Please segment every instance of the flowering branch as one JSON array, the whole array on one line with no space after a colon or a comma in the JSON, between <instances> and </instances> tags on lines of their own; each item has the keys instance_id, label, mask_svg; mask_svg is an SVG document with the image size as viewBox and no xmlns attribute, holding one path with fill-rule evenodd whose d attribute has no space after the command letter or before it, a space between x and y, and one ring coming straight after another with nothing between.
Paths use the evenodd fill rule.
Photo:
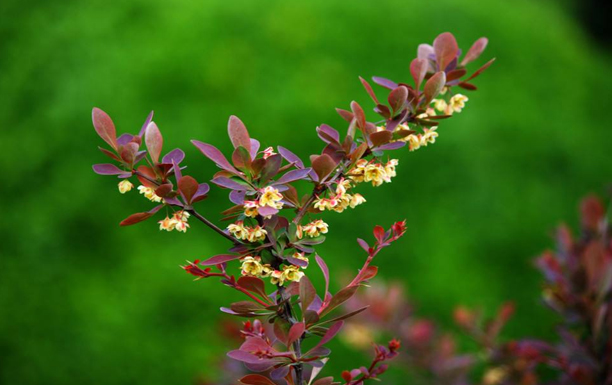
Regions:
<instances>
[{"instance_id":1,"label":"flowering branch","mask_svg":"<svg viewBox=\"0 0 612 385\"><path fill-rule=\"evenodd\" d=\"M223 211L224 219L232 222L224 230L195 211L194 205L206 199L210 187L183 173L184 151L175 149L162 156L163 138L151 112L137 135L125 134L118 137L112 119L100 109L93 109L93 124L97 134L111 147L99 149L118 164L98 164L93 166L95 173L120 177L119 192L126 193L134 188L130 178L137 177L139 192L157 205L148 211L133 214L120 223L125 226L145 221L164 208L167 216L158 222L160 230L186 232L189 228L188 219L193 216L234 245L227 252L182 267L197 278L220 277L222 283L245 294L250 300L233 303L223 312L247 318L264 317L274 324L273 336L249 334L240 349L230 352L229 356L244 363L254 374L241 378L243 384L272 384L271 378L295 385L305 384L307 372L312 376L308 383L314 385L332 384L333 380L316 378L330 351L324 346L339 332L344 320L364 310L330 318L330 313L354 295L360 286L376 275L377 267L370 265L377 254L405 233L405 222L398 222L386 231L378 225L374 230L375 242L371 248L364 240L357 240L368 254L366 261L350 284L333 295L329 292L329 271L323 259L316 252L316 247L324 242L330 226L317 216L327 211L340 213L364 204L366 199L355 191L362 182L378 186L391 182L396 175L397 159L384 158L385 153L407 147L411 152L436 142L439 122L464 109L468 97L452 91L454 87L476 90L471 81L490 65L490 61L467 77L466 65L479 57L488 42L484 37L476 41L460 61L461 52L453 35L445 32L434 40L433 45L422 44L410 66L411 84L376 77L372 80L388 92L387 101L382 103L367 80L359 78L375 107L372 111L384 119L378 125L367 120L365 110L356 102L350 102L350 110L337 109L339 115L349 123L345 135L324 123L315 129L323 144L322 152L310 156L308 167L298 155L282 147L268 147L260 151L260 142L252 137L239 117L231 116L228 122L228 134L234 149L229 158L212 145L194 140L193 145L219 168L210 182L229 191L230 207ZM351 380L351 384L358 384L383 372L379 363L395 355L382 348L377 348L377 357L368 373ZM325 288L320 296L305 274L312 257L325 276ZM295 184L298 180L312 183L312 191L301 199ZM240 279L226 273L227 266L235 261L240 261ZM302 353L302 339L319 338L314 348ZM139 149L144 142L146 150Z\"/></svg>"}]
</instances>

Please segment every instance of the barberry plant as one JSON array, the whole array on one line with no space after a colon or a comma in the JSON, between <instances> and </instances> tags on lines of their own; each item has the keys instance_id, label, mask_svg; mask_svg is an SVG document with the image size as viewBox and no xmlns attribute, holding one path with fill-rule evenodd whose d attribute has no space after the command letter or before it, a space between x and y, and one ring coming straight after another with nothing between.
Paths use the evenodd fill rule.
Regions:
<instances>
[{"instance_id":1,"label":"barberry plant","mask_svg":"<svg viewBox=\"0 0 612 385\"><path fill-rule=\"evenodd\" d=\"M452 91L457 87L467 90L476 90L471 81L491 64L493 59L467 77L466 65L478 58L487 45L487 38L478 39L462 58L455 37L450 33L443 33L434 40L433 45L423 44L418 47L418 56L410 64L411 83L399 83L375 76L372 81L386 89L386 101L379 98L368 81L359 78L375 105L373 111L380 117L370 122L363 108L356 101L350 102L350 110L337 109L338 114L349 124L344 135L326 123L315 129L323 144L322 152L309 156L309 165L291 151L281 146L260 149L260 142L251 137L242 121L233 115L229 119L228 134L235 151L228 157L212 145L194 140L193 145L219 168L211 180L214 185L229 190L230 207L222 212L229 225L222 229L199 212L200 202L208 196L209 185L183 173L184 151L175 149L163 155L163 138L151 112L137 135L125 134L118 137L112 119L99 108L93 108L93 124L96 132L111 147L99 149L116 164L97 164L92 167L98 174L119 176L119 192L127 194L139 182L138 191L156 206L147 211L133 214L121 222L122 226L143 222L161 211L167 214L158 222L160 230L186 232L190 227L189 221L195 218L232 243L228 252L188 263L182 268L197 279L218 277L221 283L244 294L246 299L221 310L235 316L263 319L274 325L272 335L251 324L244 332L244 343L237 349L229 352L227 356L244 363L252 373L239 380L245 384L273 384L275 380L294 385L327 385L336 383L332 377L317 378L330 353L326 345L340 330L345 319L364 311L365 307L339 316L333 312L378 273L372 261L380 251L400 238L406 231L405 222L397 222L386 230L380 226L374 227L374 243L357 240L368 256L351 282L333 295L330 291L330 271L316 249L332 231L322 217L325 211L340 212L365 204L366 200L357 190L362 182L378 186L391 182L396 175L397 160L385 154L406 146L411 152L436 142L439 122L464 109L468 97ZM343 372L341 377L344 384L357 385L377 377L386 370L386 362L397 354L400 343L393 339L387 346L376 346L374 359L370 366ZM317 292L306 272L313 259L323 273L326 288ZM297 181L307 181L313 186L306 194L298 192Z\"/></svg>"}]
</instances>

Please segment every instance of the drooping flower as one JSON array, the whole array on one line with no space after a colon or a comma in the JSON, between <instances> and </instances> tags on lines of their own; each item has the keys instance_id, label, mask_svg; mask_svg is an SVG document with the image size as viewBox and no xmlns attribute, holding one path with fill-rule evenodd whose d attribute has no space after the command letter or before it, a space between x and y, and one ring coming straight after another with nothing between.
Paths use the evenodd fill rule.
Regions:
<instances>
[{"instance_id":1,"label":"drooping flower","mask_svg":"<svg viewBox=\"0 0 612 385\"><path fill-rule=\"evenodd\" d=\"M299 282L304 275L304 273L302 272L298 266L292 265L287 265L289 266L284 266L282 272L281 276L283 277L283 281L288 281Z\"/></svg>"},{"instance_id":2,"label":"drooping flower","mask_svg":"<svg viewBox=\"0 0 612 385\"><path fill-rule=\"evenodd\" d=\"M239 221L234 224L232 224L228 225L227 229L233 236L239 240L245 240L248 238L249 234L249 230L244 226L242 221Z\"/></svg>"},{"instance_id":3,"label":"drooping flower","mask_svg":"<svg viewBox=\"0 0 612 385\"><path fill-rule=\"evenodd\" d=\"M283 285L285 280L285 276L284 276L282 271L276 270L275 270L271 272L270 277L270 282L274 285Z\"/></svg>"},{"instance_id":4,"label":"drooping flower","mask_svg":"<svg viewBox=\"0 0 612 385\"><path fill-rule=\"evenodd\" d=\"M359 205L366 202L366 200L361 194L357 193L355 194L353 194L351 199L350 206L352 208L354 208Z\"/></svg>"},{"instance_id":5,"label":"drooping flower","mask_svg":"<svg viewBox=\"0 0 612 385\"><path fill-rule=\"evenodd\" d=\"M178 211L174 214L173 219L176 223L175 225L175 229L180 232L186 233L187 229L190 227L187 221L190 215L188 212L184 211Z\"/></svg>"},{"instance_id":6,"label":"drooping flower","mask_svg":"<svg viewBox=\"0 0 612 385\"><path fill-rule=\"evenodd\" d=\"M425 146L429 143L433 144L438 136L437 132L434 126L434 128L428 129L424 129L424 133L422 137L421 138L421 146Z\"/></svg>"},{"instance_id":7,"label":"drooping flower","mask_svg":"<svg viewBox=\"0 0 612 385\"><path fill-rule=\"evenodd\" d=\"M326 234L328 231L328 224L323 221L324 220L318 219L303 226L302 228L304 233L310 237L317 237L322 234Z\"/></svg>"},{"instance_id":8,"label":"drooping flower","mask_svg":"<svg viewBox=\"0 0 612 385\"><path fill-rule=\"evenodd\" d=\"M258 202L260 207L267 206L277 209L281 209L283 205L282 201L283 197L277 189L271 186L268 186L263 189L262 195L260 197Z\"/></svg>"},{"instance_id":9,"label":"drooping flower","mask_svg":"<svg viewBox=\"0 0 612 385\"><path fill-rule=\"evenodd\" d=\"M250 242L257 242L265 240L267 233L267 231L258 225L254 228L250 229L248 229L248 233L247 240Z\"/></svg>"},{"instance_id":10,"label":"drooping flower","mask_svg":"<svg viewBox=\"0 0 612 385\"><path fill-rule=\"evenodd\" d=\"M389 182L390 180L385 170L386 169L379 164L369 164L365 167L364 174L364 182L372 182L372 186L379 186L385 182Z\"/></svg>"},{"instance_id":11,"label":"drooping flower","mask_svg":"<svg viewBox=\"0 0 612 385\"><path fill-rule=\"evenodd\" d=\"M356 183L360 183L364 181L364 174L365 168L368 164L368 161L365 159L360 159L349 172L348 174L350 179Z\"/></svg>"},{"instance_id":12,"label":"drooping flower","mask_svg":"<svg viewBox=\"0 0 612 385\"><path fill-rule=\"evenodd\" d=\"M409 151L414 151L420 148L421 144L421 140L420 137L414 134L412 134L405 138L407 140L404 140L408 143L409 149Z\"/></svg>"},{"instance_id":13,"label":"drooping flower","mask_svg":"<svg viewBox=\"0 0 612 385\"><path fill-rule=\"evenodd\" d=\"M160 226L160 231L163 230L170 231L174 230L176 223L176 221L166 216L166 218L158 222Z\"/></svg>"},{"instance_id":14,"label":"drooping flower","mask_svg":"<svg viewBox=\"0 0 612 385\"><path fill-rule=\"evenodd\" d=\"M263 152L263 158L266 159L270 157L271 156L276 155L276 154L273 147L267 147Z\"/></svg>"},{"instance_id":15,"label":"drooping flower","mask_svg":"<svg viewBox=\"0 0 612 385\"><path fill-rule=\"evenodd\" d=\"M435 99L432 101L434 106L435 110L442 112L446 112L448 106L447 102L443 99Z\"/></svg>"},{"instance_id":16,"label":"drooping flower","mask_svg":"<svg viewBox=\"0 0 612 385\"><path fill-rule=\"evenodd\" d=\"M249 217L254 218L258 215L258 210L259 204L258 206L258 201L244 201L244 212L245 216Z\"/></svg>"},{"instance_id":17,"label":"drooping flower","mask_svg":"<svg viewBox=\"0 0 612 385\"><path fill-rule=\"evenodd\" d=\"M395 169L399 162L397 159L390 159L385 166L385 171L387 175L391 178L396 176L396 171Z\"/></svg>"},{"instance_id":18,"label":"drooping flower","mask_svg":"<svg viewBox=\"0 0 612 385\"><path fill-rule=\"evenodd\" d=\"M459 113L465 107L465 103L470 99L464 95L461 94L457 94L452 96L449 102L448 107L450 111Z\"/></svg>"},{"instance_id":19,"label":"drooping flower","mask_svg":"<svg viewBox=\"0 0 612 385\"><path fill-rule=\"evenodd\" d=\"M155 194L155 190L153 188L142 185L138 187L139 193L142 194L148 199L153 202L161 202L162 198L158 196Z\"/></svg>"},{"instance_id":20,"label":"drooping flower","mask_svg":"<svg viewBox=\"0 0 612 385\"><path fill-rule=\"evenodd\" d=\"M120 193L123 194L132 190L134 186L128 179L125 179L120 182L119 181L118 188Z\"/></svg>"},{"instance_id":21,"label":"drooping flower","mask_svg":"<svg viewBox=\"0 0 612 385\"><path fill-rule=\"evenodd\" d=\"M316 198L314 202L314 208L321 210L319 211L329 210L333 210L334 208L337 204L337 200L333 198L332 199L324 198Z\"/></svg>"},{"instance_id":22,"label":"drooping flower","mask_svg":"<svg viewBox=\"0 0 612 385\"><path fill-rule=\"evenodd\" d=\"M252 276L257 277L261 275L263 271L263 266L260 261L261 261L260 257L247 256L242 259L241 272L242 276Z\"/></svg>"}]
</instances>

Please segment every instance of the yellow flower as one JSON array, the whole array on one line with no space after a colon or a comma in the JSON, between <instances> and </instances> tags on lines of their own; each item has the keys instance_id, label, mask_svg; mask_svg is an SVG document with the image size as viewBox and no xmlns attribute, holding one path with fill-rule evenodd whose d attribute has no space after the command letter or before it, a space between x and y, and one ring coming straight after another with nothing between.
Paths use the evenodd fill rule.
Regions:
<instances>
[{"instance_id":1,"label":"yellow flower","mask_svg":"<svg viewBox=\"0 0 612 385\"><path fill-rule=\"evenodd\" d=\"M449 102L449 109L453 112L461 112L461 110L465 107L465 103L469 100L465 95L459 94L455 94L457 95L452 96Z\"/></svg>"},{"instance_id":2,"label":"yellow flower","mask_svg":"<svg viewBox=\"0 0 612 385\"><path fill-rule=\"evenodd\" d=\"M364 182L372 182L372 186L379 186L386 181L390 181L386 173L384 168L379 164L370 164L365 167L364 174Z\"/></svg>"},{"instance_id":3,"label":"yellow flower","mask_svg":"<svg viewBox=\"0 0 612 385\"><path fill-rule=\"evenodd\" d=\"M160 231L163 230L170 231L174 230L176 224L176 220L174 219L172 219L167 216L165 219L158 222L160 226Z\"/></svg>"},{"instance_id":4,"label":"yellow flower","mask_svg":"<svg viewBox=\"0 0 612 385\"><path fill-rule=\"evenodd\" d=\"M304 273L300 270L298 266L292 265L288 265L290 266L284 266L282 272L281 276L283 277L283 281L288 281L299 282L304 275Z\"/></svg>"},{"instance_id":5,"label":"yellow flower","mask_svg":"<svg viewBox=\"0 0 612 385\"><path fill-rule=\"evenodd\" d=\"M366 202L366 199L360 194L357 193L352 195L352 198L350 203L350 207L353 208L354 208L359 205Z\"/></svg>"},{"instance_id":6,"label":"yellow flower","mask_svg":"<svg viewBox=\"0 0 612 385\"><path fill-rule=\"evenodd\" d=\"M276 154L273 147L267 147L263 152L263 158L266 159L270 157L271 156L276 155Z\"/></svg>"},{"instance_id":7,"label":"yellow flower","mask_svg":"<svg viewBox=\"0 0 612 385\"><path fill-rule=\"evenodd\" d=\"M153 202L161 202L162 198L156 195L154 189L152 188L141 185L141 186L138 187L139 192L145 196L148 199Z\"/></svg>"},{"instance_id":8,"label":"yellow flower","mask_svg":"<svg viewBox=\"0 0 612 385\"><path fill-rule=\"evenodd\" d=\"M438 136L438 134L435 130L435 128L433 128L429 130L425 129L424 132L423 136L421 138L421 146L425 146L429 143L433 144Z\"/></svg>"},{"instance_id":9,"label":"yellow flower","mask_svg":"<svg viewBox=\"0 0 612 385\"><path fill-rule=\"evenodd\" d=\"M119 191L121 194L125 194L127 192L131 191L134 186L129 180L125 179L120 182L119 181L118 187Z\"/></svg>"},{"instance_id":10,"label":"yellow flower","mask_svg":"<svg viewBox=\"0 0 612 385\"><path fill-rule=\"evenodd\" d=\"M267 186L263 191L263 193L259 199L259 206L264 207L262 206L267 206L272 207L276 209L281 209L283 205L282 201L283 197L276 188L271 186Z\"/></svg>"},{"instance_id":11,"label":"yellow flower","mask_svg":"<svg viewBox=\"0 0 612 385\"><path fill-rule=\"evenodd\" d=\"M310 237L316 237L322 234L326 234L328 231L328 224L323 221L319 219L307 224L307 225L303 226L303 231Z\"/></svg>"},{"instance_id":12,"label":"yellow flower","mask_svg":"<svg viewBox=\"0 0 612 385\"><path fill-rule=\"evenodd\" d=\"M385 171L390 178L396 176L396 172L395 168L398 164L398 160L396 159L390 159L385 166Z\"/></svg>"},{"instance_id":13,"label":"yellow flower","mask_svg":"<svg viewBox=\"0 0 612 385\"><path fill-rule=\"evenodd\" d=\"M434 99L433 101L435 110L437 110L441 112L445 112L448 106L445 100L443 99Z\"/></svg>"},{"instance_id":14,"label":"yellow flower","mask_svg":"<svg viewBox=\"0 0 612 385\"><path fill-rule=\"evenodd\" d=\"M239 221L235 224L230 224L227 228L230 233L236 238L240 240L244 240L248 238L249 234L249 233L248 229L244 226L242 221Z\"/></svg>"},{"instance_id":15,"label":"yellow flower","mask_svg":"<svg viewBox=\"0 0 612 385\"><path fill-rule=\"evenodd\" d=\"M275 270L271 272L270 277L271 277L270 282L275 285L283 285L285 280L285 277L282 272L278 270Z\"/></svg>"},{"instance_id":16,"label":"yellow flower","mask_svg":"<svg viewBox=\"0 0 612 385\"><path fill-rule=\"evenodd\" d=\"M508 374L508 369L502 366L498 367L492 368L486 371L483 377L483 384L488 385L494 385L501 384L506 378Z\"/></svg>"},{"instance_id":17,"label":"yellow flower","mask_svg":"<svg viewBox=\"0 0 612 385\"><path fill-rule=\"evenodd\" d=\"M316 208L320 210L321 211L327 210L331 210L337 205L337 201L334 199L321 198L317 198L314 203L314 208Z\"/></svg>"},{"instance_id":18,"label":"yellow flower","mask_svg":"<svg viewBox=\"0 0 612 385\"><path fill-rule=\"evenodd\" d=\"M349 172L349 178L353 181L357 183L360 183L364 181L364 174L365 168L369 162L365 159L360 159Z\"/></svg>"},{"instance_id":19,"label":"yellow flower","mask_svg":"<svg viewBox=\"0 0 612 385\"><path fill-rule=\"evenodd\" d=\"M187 221L190 216L191 215L187 212L182 210L180 211L175 212L172 220L175 221L174 229L175 229L180 232L186 233L187 229L190 227Z\"/></svg>"},{"instance_id":20,"label":"yellow flower","mask_svg":"<svg viewBox=\"0 0 612 385\"><path fill-rule=\"evenodd\" d=\"M384 131L386 130L386 126L382 125L383 126L377 126L376 128L378 133L379 132Z\"/></svg>"},{"instance_id":21,"label":"yellow flower","mask_svg":"<svg viewBox=\"0 0 612 385\"><path fill-rule=\"evenodd\" d=\"M306 262L307 263L309 263L309 259L307 258L303 252L295 252L292 256L293 258L302 260Z\"/></svg>"},{"instance_id":22,"label":"yellow flower","mask_svg":"<svg viewBox=\"0 0 612 385\"><path fill-rule=\"evenodd\" d=\"M258 257L247 256L242 259L241 273L245 276L253 276L258 277L263 271L263 266L260 262L260 258Z\"/></svg>"},{"instance_id":23,"label":"yellow flower","mask_svg":"<svg viewBox=\"0 0 612 385\"><path fill-rule=\"evenodd\" d=\"M335 196L335 199L337 203L334 205L333 210L339 213L343 212L347 207L349 207L351 199L351 195L349 194L343 194Z\"/></svg>"},{"instance_id":24,"label":"yellow flower","mask_svg":"<svg viewBox=\"0 0 612 385\"><path fill-rule=\"evenodd\" d=\"M256 242L265 240L267 233L267 231L258 225L254 228L250 229L248 229L248 234L247 238L249 242Z\"/></svg>"},{"instance_id":25,"label":"yellow flower","mask_svg":"<svg viewBox=\"0 0 612 385\"><path fill-rule=\"evenodd\" d=\"M405 138L407 140L404 140L408 143L409 149L409 151L414 151L420 148L421 144L421 142L420 137L414 134L412 134Z\"/></svg>"},{"instance_id":26,"label":"yellow flower","mask_svg":"<svg viewBox=\"0 0 612 385\"><path fill-rule=\"evenodd\" d=\"M258 214L258 202L256 201L245 201L244 204L244 212L245 216L255 218Z\"/></svg>"},{"instance_id":27,"label":"yellow flower","mask_svg":"<svg viewBox=\"0 0 612 385\"><path fill-rule=\"evenodd\" d=\"M271 275L274 270L270 264L263 264L262 267L262 273L261 271L260 277L264 278L267 277L271 276Z\"/></svg>"},{"instance_id":28,"label":"yellow flower","mask_svg":"<svg viewBox=\"0 0 612 385\"><path fill-rule=\"evenodd\" d=\"M298 239L302 239L303 237L303 229L302 225L298 224L296 230L296 238Z\"/></svg>"}]
</instances>

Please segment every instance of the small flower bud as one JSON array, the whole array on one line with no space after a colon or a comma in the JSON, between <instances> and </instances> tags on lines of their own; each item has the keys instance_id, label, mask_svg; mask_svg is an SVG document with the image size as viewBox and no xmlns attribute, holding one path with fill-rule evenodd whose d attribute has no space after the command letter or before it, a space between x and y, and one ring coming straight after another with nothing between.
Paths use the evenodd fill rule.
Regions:
<instances>
[{"instance_id":1,"label":"small flower bud","mask_svg":"<svg viewBox=\"0 0 612 385\"><path fill-rule=\"evenodd\" d=\"M120 193L123 194L132 190L134 186L129 180L125 179L120 182L119 181L118 188Z\"/></svg>"}]
</instances>

